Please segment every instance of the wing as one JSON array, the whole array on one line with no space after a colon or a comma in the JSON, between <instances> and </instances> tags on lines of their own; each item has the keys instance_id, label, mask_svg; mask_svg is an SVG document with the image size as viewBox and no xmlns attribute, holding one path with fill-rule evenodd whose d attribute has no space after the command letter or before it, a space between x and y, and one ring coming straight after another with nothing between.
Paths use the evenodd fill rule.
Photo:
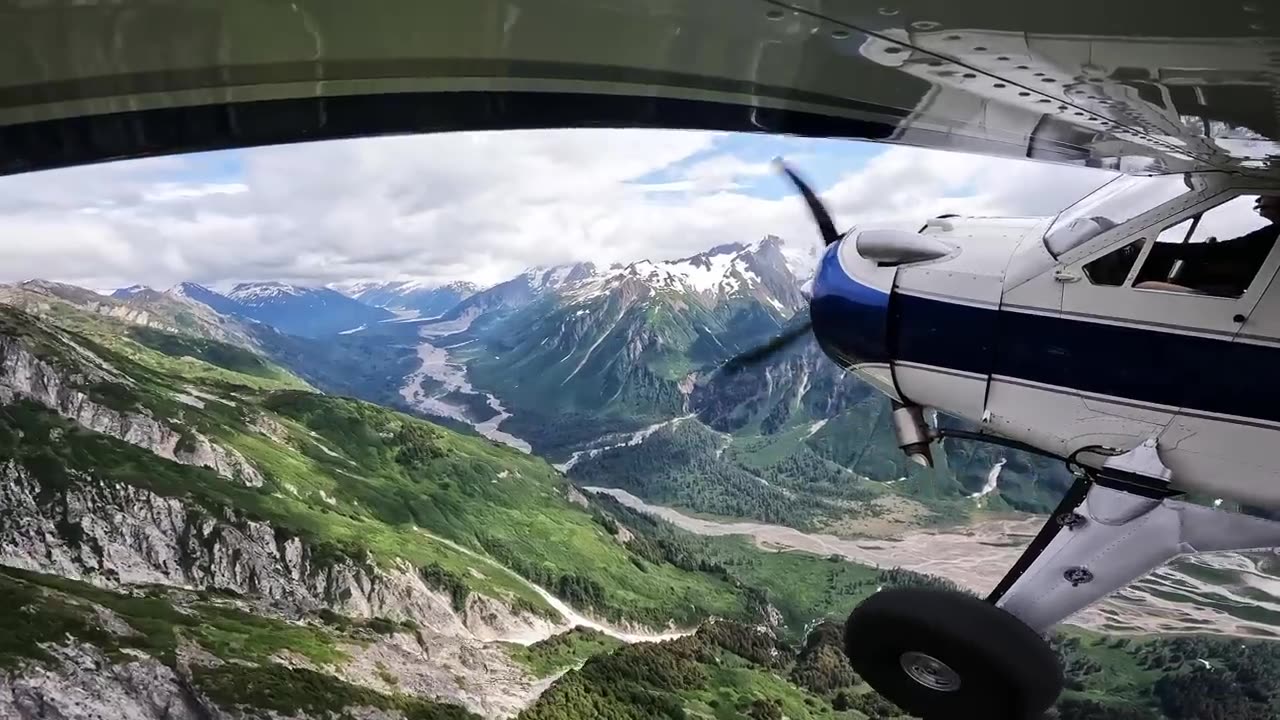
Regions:
<instances>
[{"instance_id":1,"label":"wing","mask_svg":"<svg viewBox=\"0 0 1280 720\"><path fill-rule=\"evenodd\" d=\"M1170 0L1158 11L1101 0L1082 0L1050 7L997 0L822 4L825 13L770 0L686 0L661 4L565 0L385 0L374 13L366 5L302 0L293 3L9 4L0 14L0 174L127 157L328 138L469 129L595 126L694 128L856 138L1150 173L1213 168L1268 174L1277 151L1276 74L1270 72L1280 14L1274 3L1249 3L1228 13L1213 0Z\"/></svg>"}]
</instances>

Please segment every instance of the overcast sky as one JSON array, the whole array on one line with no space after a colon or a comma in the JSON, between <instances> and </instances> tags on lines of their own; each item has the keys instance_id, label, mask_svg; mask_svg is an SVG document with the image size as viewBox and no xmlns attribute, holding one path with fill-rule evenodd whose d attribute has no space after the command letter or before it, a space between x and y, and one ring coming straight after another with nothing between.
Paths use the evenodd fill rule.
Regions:
<instances>
[{"instance_id":1,"label":"overcast sky","mask_svg":"<svg viewBox=\"0 0 1280 720\"><path fill-rule=\"evenodd\" d=\"M781 236L800 252L818 241L800 200L770 171L768 159L782 155L811 177L830 203L840 226L886 224L916 228L927 218L945 212L980 214L1052 214L1110 177L1098 171L863 143L709 133L641 130L561 130L447 134L314 143L124 162L0 178L0 283L42 277L101 289L139 283L165 288L185 279L218 286L249 279L319 284L368 279L470 280L489 285L531 266L587 260L603 263L683 257L724 242L750 242L768 233Z\"/></svg>"}]
</instances>

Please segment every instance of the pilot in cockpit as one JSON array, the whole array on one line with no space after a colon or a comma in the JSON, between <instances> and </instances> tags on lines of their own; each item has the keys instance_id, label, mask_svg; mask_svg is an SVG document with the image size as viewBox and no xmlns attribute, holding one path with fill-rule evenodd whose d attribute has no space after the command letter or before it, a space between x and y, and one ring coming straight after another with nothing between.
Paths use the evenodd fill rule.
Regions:
<instances>
[{"instance_id":1,"label":"pilot in cockpit","mask_svg":"<svg viewBox=\"0 0 1280 720\"><path fill-rule=\"evenodd\" d=\"M1134 283L1136 289L1159 290L1209 295L1221 297L1238 297L1242 295L1266 259L1280 234L1280 196L1261 195L1255 202L1254 211L1268 222L1265 226L1235 238L1219 241L1212 237L1204 242L1185 242L1179 243L1159 242L1155 244Z\"/></svg>"}]
</instances>

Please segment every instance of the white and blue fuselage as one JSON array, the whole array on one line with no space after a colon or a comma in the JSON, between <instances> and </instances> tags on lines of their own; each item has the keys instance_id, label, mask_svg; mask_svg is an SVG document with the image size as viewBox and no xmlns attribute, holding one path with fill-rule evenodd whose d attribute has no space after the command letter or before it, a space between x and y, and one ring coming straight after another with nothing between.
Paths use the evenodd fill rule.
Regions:
<instances>
[{"instance_id":1,"label":"white and blue fuselage","mask_svg":"<svg viewBox=\"0 0 1280 720\"><path fill-rule=\"evenodd\" d=\"M1065 457L1084 447L1103 446L1127 450L1156 437L1163 462L1173 471L1174 488L1264 506L1280 504L1280 388L1273 373L1280 367L1280 291L1271 286L1280 260L1275 247L1240 298L1151 291L1137 287L1137 267L1121 285L1093 283L1084 265L1140 239L1149 247L1163 230L1243 192L1263 192L1246 181L1220 177L1188 177L1186 192L1094 235L1055 257L1045 239L1054 218L942 218L930 221L920 233L945 244L949 251L937 259L895 265L871 261L859 252L857 231L827 249L814 283L811 315L819 342L828 355L901 403L935 408L981 425L983 429Z\"/></svg>"}]
</instances>

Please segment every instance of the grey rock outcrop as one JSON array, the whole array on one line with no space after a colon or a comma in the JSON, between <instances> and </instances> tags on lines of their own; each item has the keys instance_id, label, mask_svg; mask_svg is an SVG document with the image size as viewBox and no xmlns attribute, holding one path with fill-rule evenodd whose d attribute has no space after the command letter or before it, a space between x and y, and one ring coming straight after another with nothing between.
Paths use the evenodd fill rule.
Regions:
<instances>
[{"instance_id":1,"label":"grey rock outcrop","mask_svg":"<svg viewBox=\"0 0 1280 720\"><path fill-rule=\"evenodd\" d=\"M391 567L321 551L303 540L229 510L215 511L129 485L103 482L72 472L70 486L52 488L12 461L0 465L0 563L75 578L108 587L137 584L158 584L199 589L217 589L264 601L277 610L296 615L325 608L349 616L412 620L436 634L472 638L495 639L534 632L548 636L556 626L545 619L518 612L493 599L473 595L462 618L454 610L448 595L426 585L413 567L403 561Z\"/></svg>"},{"instance_id":2,"label":"grey rock outcrop","mask_svg":"<svg viewBox=\"0 0 1280 720\"><path fill-rule=\"evenodd\" d=\"M221 476L256 487L264 482L262 474L237 451L214 443L200 433L190 430L180 431L146 414L118 411L96 402L76 385L99 381L120 382L123 378L113 374L105 362L83 363L78 371L71 371L57 367L36 355L16 338L4 336L0 338L0 404L22 399L31 400L88 429L108 435L150 451L158 456L183 464L209 468Z\"/></svg>"},{"instance_id":3,"label":"grey rock outcrop","mask_svg":"<svg viewBox=\"0 0 1280 720\"><path fill-rule=\"evenodd\" d=\"M19 720L101 720L108 718L123 720L211 720L221 715L188 688L173 670L151 657L143 656L123 662L112 661L94 646L73 643L46 649L56 659L53 667L31 665L22 671L0 675L0 718Z\"/></svg>"}]
</instances>

